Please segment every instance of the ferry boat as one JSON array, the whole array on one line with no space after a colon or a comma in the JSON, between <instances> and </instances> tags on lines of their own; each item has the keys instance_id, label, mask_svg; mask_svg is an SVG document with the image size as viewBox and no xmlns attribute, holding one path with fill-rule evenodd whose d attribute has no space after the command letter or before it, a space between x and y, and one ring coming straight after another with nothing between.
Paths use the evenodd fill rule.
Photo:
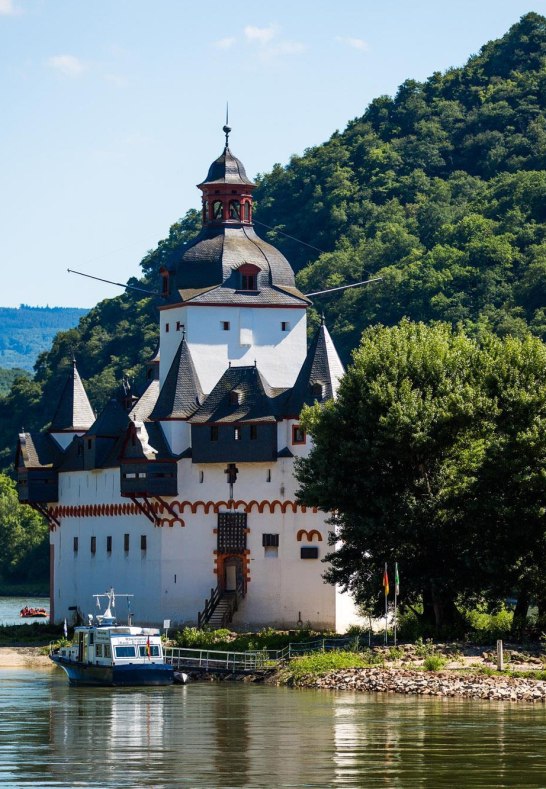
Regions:
<instances>
[{"instance_id":1,"label":"ferry boat","mask_svg":"<svg viewBox=\"0 0 546 789\"><path fill-rule=\"evenodd\" d=\"M159 629L132 626L130 613L128 625L118 625L112 612L116 597L124 597L130 599L132 595L116 595L112 589L104 595L94 595L100 609L100 598L107 598L107 606L104 613L95 617L89 614L89 625L75 627L73 644L51 652L50 659L65 671L71 685L96 685L129 686L170 685L175 681L173 667L165 663Z\"/></svg>"}]
</instances>

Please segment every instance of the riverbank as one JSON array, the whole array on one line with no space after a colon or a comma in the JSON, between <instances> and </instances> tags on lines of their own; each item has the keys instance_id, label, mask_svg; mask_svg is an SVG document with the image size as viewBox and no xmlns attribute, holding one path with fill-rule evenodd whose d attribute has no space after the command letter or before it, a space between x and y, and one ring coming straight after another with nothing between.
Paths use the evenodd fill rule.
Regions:
<instances>
[{"instance_id":1,"label":"riverbank","mask_svg":"<svg viewBox=\"0 0 546 789\"><path fill-rule=\"evenodd\" d=\"M0 668L54 668L54 664L50 661L48 656L43 654L43 647L33 646L0 646Z\"/></svg>"},{"instance_id":2,"label":"riverbank","mask_svg":"<svg viewBox=\"0 0 546 789\"><path fill-rule=\"evenodd\" d=\"M523 677L515 677L504 675L494 675L490 676L458 671L429 672L405 669L383 668L358 668L333 671L320 676L304 676L295 681L290 675L289 669L280 672L267 680L273 684L326 690L399 694L499 701L542 703L546 703L546 681Z\"/></svg>"}]
</instances>

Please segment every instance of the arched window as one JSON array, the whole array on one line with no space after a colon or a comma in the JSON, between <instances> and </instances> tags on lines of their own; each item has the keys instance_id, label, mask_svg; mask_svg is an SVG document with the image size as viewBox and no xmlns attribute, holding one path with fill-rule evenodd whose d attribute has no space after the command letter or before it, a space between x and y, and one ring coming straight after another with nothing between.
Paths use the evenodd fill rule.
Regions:
<instances>
[{"instance_id":1,"label":"arched window","mask_svg":"<svg viewBox=\"0 0 546 789\"><path fill-rule=\"evenodd\" d=\"M316 382L311 385L312 394L313 398L319 400L323 400L323 384L320 382Z\"/></svg>"},{"instance_id":2,"label":"arched window","mask_svg":"<svg viewBox=\"0 0 546 789\"><path fill-rule=\"evenodd\" d=\"M258 267L252 264L244 264L238 269L240 276L240 282L239 289L245 291L256 291L258 288L258 274L260 270Z\"/></svg>"},{"instance_id":3,"label":"arched window","mask_svg":"<svg viewBox=\"0 0 546 789\"><path fill-rule=\"evenodd\" d=\"M223 218L223 206L222 202L217 200L213 204L213 217L211 217L215 220L222 220Z\"/></svg>"},{"instance_id":4,"label":"arched window","mask_svg":"<svg viewBox=\"0 0 546 789\"><path fill-rule=\"evenodd\" d=\"M229 218L232 219L239 220L241 217L241 211L240 202L237 200L231 200L229 204Z\"/></svg>"},{"instance_id":5,"label":"arched window","mask_svg":"<svg viewBox=\"0 0 546 789\"><path fill-rule=\"evenodd\" d=\"M243 220L249 222L250 220L250 202L246 201L243 204Z\"/></svg>"},{"instance_id":6,"label":"arched window","mask_svg":"<svg viewBox=\"0 0 546 789\"><path fill-rule=\"evenodd\" d=\"M209 204L208 200L204 200L203 203L203 213L202 215L203 223L206 223L208 220L209 208Z\"/></svg>"}]
</instances>

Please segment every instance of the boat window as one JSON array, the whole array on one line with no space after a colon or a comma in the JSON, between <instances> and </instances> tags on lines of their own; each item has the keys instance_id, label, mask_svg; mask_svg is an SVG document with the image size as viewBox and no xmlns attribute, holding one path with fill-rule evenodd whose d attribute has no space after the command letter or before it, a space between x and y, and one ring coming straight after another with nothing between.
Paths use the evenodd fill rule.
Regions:
<instances>
[{"instance_id":1,"label":"boat window","mask_svg":"<svg viewBox=\"0 0 546 789\"><path fill-rule=\"evenodd\" d=\"M103 648L101 644L96 644L96 657L102 657L103 655Z\"/></svg>"},{"instance_id":2,"label":"boat window","mask_svg":"<svg viewBox=\"0 0 546 789\"><path fill-rule=\"evenodd\" d=\"M149 648L150 650L149 656L154 657L160 657L159 645L151 644ZM148 646L144 645L139 646L139 651L140 657L148 657Z\"/></svg>"},{"instance_id":3,"label":"boat window","mask_svg":"<svg viewBox=\"0 0 546 789\"><path fill-rule=\"evenodd\" d=\"M123 658L134 657L136 656L135 647L133 646L117 646L115 648L116 658Z\"/></svg>"},{"instance_id":4,"label":"boat window","mask_svg":"<svg viewBox=\"0 0 546 789\"><path fill-rule=\"evenodd\" d=\"M111 658L111 650L110 645L104 645L104 657L107 658Z\"/></svg>"},{"instance_id":5,"label":"boat window","mask_svg":"<svg viewBox=\"0 0 546 789\"><path fill-rule=\"evenodd\" d=\"M91 632L89 634L89 645L94 645L94 634L95 633Z\"/></svg>"}]
</instances>

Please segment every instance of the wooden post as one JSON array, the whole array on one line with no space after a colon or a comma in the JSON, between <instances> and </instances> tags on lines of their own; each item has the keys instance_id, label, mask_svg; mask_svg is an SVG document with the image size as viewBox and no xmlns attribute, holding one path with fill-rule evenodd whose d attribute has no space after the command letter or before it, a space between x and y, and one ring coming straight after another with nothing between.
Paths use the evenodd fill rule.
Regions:
<instances>
[{"instance_id":1,"label":"wooden post","mask_svg":"<svg viewBox=\"0 0 546 789\"><path fill-rule=\"evenodd\" d=\"M504 669L503 643L503 640L497 640L497 669L502 672Z\"/></svg>"}]
</instances>

